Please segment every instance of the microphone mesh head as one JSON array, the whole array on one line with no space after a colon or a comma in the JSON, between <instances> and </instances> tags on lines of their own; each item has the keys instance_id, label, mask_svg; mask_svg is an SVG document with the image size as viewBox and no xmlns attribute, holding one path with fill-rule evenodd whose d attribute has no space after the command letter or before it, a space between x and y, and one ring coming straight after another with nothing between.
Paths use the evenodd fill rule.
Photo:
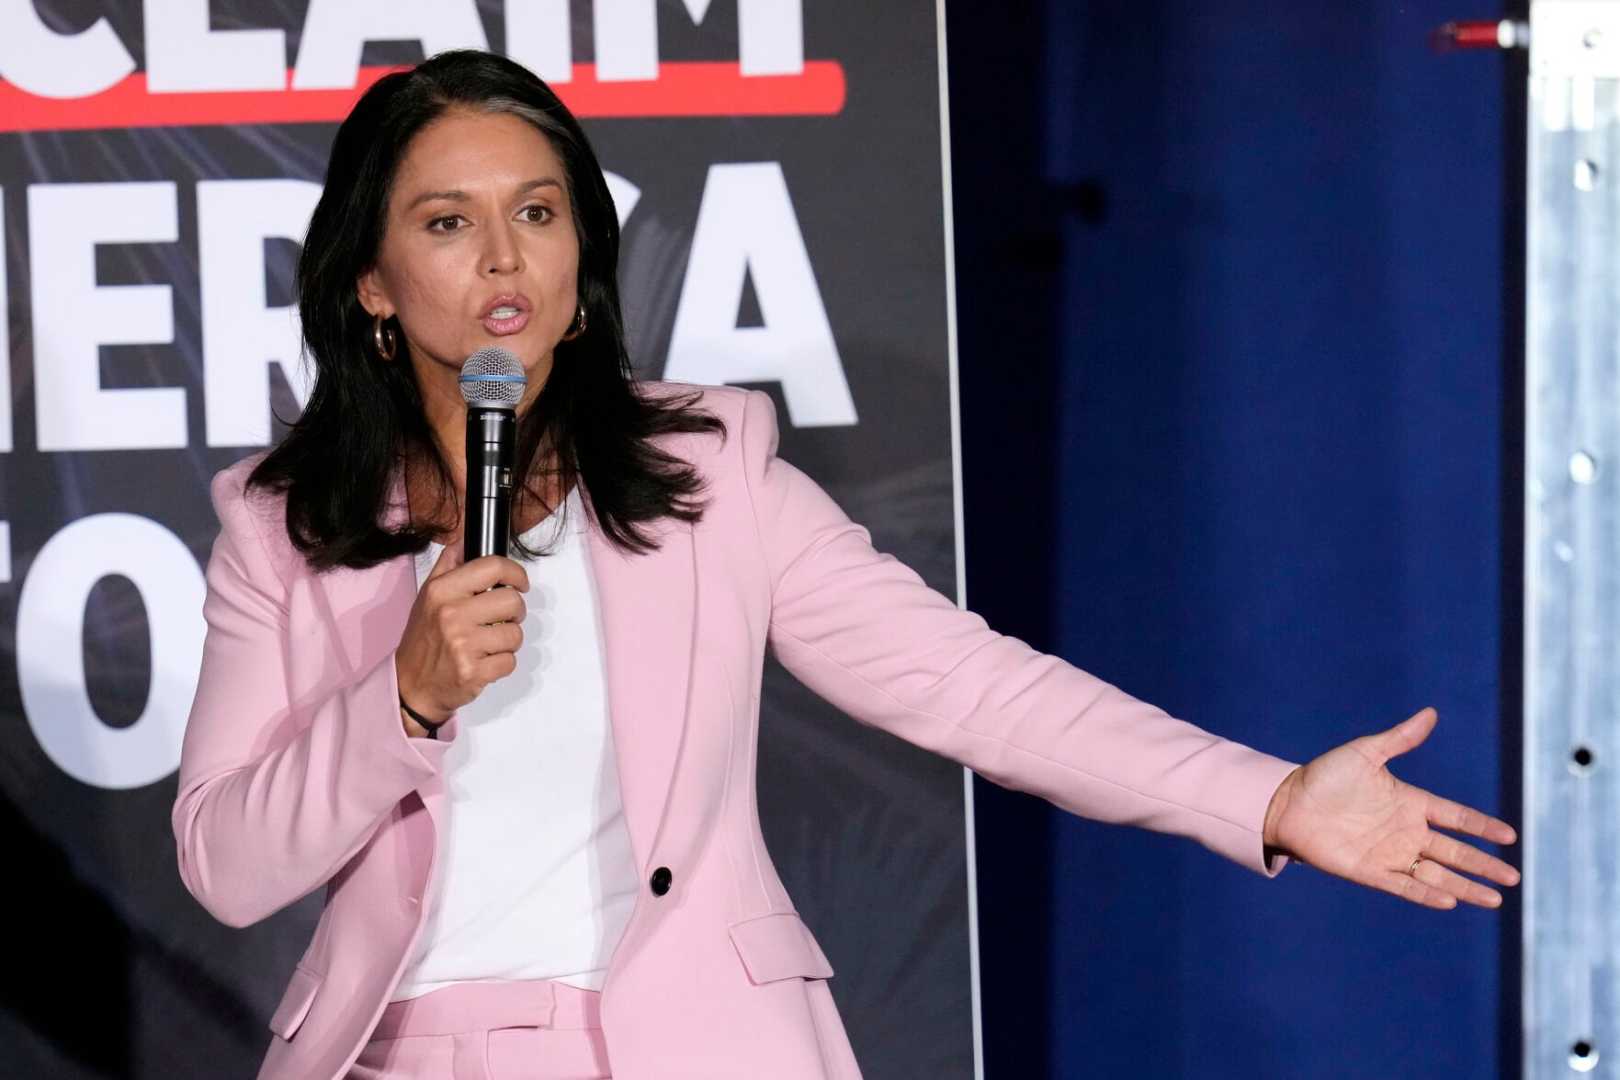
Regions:
<instances>
[{"instance_id":1,"label":"microphone mesh head","mask_svg":"<svg viewBox=\"0 0 1620 1080\"><path fill-rule=\"evenodd\" d=\"M492 346L477 350L465 361L459 377L459 385L463 398L469 406L512 408L521 400L526 386L526 377L520 361L507 350Z\"/></svg>"}]
</instances>

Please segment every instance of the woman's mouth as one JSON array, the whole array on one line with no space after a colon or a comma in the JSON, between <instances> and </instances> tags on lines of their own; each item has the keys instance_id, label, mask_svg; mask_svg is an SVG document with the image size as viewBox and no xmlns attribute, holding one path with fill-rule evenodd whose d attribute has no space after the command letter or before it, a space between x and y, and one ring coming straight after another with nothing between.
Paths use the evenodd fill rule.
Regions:
<instances>
[{"instance_id":1,"label":"woman's mouth","mask_svg":"<svg viewBox=\"0 0 1620 1080\"><path fill-rule=\"evenodd\" d=\"M517 333L525 327L529 319L529 313L514 305L501 305L492 309L482 321L485 328L492 336L504 336Z\"/></svg>"}]
</instances>

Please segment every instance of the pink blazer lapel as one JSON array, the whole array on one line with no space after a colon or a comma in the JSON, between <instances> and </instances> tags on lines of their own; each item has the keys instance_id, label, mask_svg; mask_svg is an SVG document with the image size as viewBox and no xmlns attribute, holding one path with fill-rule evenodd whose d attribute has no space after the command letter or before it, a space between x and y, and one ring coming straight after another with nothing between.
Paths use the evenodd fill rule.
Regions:
<instances>
[{"instance_id":1,"label":"pink blazer lapel","mask_svg":"<svg viewBox=\"0 0 1620 1080\"><path fill-rule=\"evenodd\" d=\"M315 576L333 619L334 634L352 673L365 673L397 646L417 593L413 560L406 555L363 570L339 568ZM402 475L395 475L383 520L386 527L397 527L406 521L408 512Z\"/></svg>"},{"instance_id":2,"label":"pink blazer lapel","mask_svg":"<svg viewBox=\"0 0 1620 1080\"><path fill-rule=\"evenodd\" d=\"M589 557L597 594L606 674L606 697L614 741L622 800L637 862L645 868L658 838L687 717L687 703L695 628L695 558L691 526L666 518L649 529L661 546L647 555L630 555L617 548L592 522L587 531ZM366 671L396 646L417 594L414 562L407 555L365 570L338 569L318 576L341 648L354 674ZM385 522L392 526L402 523L407 512L402 481L396 479ZM431 782L420 791L429 812L438 822L442 805L442 784Z\"/></svg>"},{"instance_id":3,"label":"pink blazer lapel","mask_svg":"<svg viewBox=\"0 0 1620 1080\"><path fill-rule=\"evenodd\" d=\"M637 862L646 872L664 814L685 726L695 628L695 558L691 526L667 518L651 530L661 547L646 555L630 555L615 546L593 523L587 532L591 567L596 584L606 672L606 693L625 814Z\"/></svg>"}]
</instances>

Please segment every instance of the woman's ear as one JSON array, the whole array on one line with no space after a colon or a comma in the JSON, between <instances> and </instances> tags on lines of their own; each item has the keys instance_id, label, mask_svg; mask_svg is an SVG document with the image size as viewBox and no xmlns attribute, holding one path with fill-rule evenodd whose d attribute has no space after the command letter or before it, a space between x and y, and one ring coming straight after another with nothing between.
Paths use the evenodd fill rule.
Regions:
<instances>
[{"instance_id":1,"label":"woman's ear","mask_svg":"<svg viewBox=\"0 0 1620 1080\"><path fill-rule=\"evenodd\" d=\"M372 266L363 271L356 280L356 291L359 302L368 315L390 317L394 309L381 285L376 268Z\"/></svg>"}]
</instances>

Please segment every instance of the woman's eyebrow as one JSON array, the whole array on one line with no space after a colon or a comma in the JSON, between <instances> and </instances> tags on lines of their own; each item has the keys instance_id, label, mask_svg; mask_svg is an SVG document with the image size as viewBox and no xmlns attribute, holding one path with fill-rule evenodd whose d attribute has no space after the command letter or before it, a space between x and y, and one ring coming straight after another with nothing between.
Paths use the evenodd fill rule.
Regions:
<instances>
[{"instance_id":1,"label":"woman's eyebrow","mask_svg":"<svg viewBox=\"0 0 1620 1080\"><path fill-rule=\"evenodd\" d=\"M469 201L470 196L464 191L452 189L440 191L429 191L418 194L405 208L407 212L426 202L441 200L457 202ZM550 177L542 177L525 182L516 188L515 194L524 194L542 187L554 187L561 190L563 185L557 179Z\"/></svg>"},{"instance_id":2,"label":"woman's eyebrow","mask_svg":"<svg viewBox=\"0 0 1620 1080\"><path fill-rule=\"evenodd\" d=\"M548 176L528 181L517 189L517 194L524 194L541 187L551 186L561 190L563 186L558 179Z\"/></svg>"}]
</instances>

